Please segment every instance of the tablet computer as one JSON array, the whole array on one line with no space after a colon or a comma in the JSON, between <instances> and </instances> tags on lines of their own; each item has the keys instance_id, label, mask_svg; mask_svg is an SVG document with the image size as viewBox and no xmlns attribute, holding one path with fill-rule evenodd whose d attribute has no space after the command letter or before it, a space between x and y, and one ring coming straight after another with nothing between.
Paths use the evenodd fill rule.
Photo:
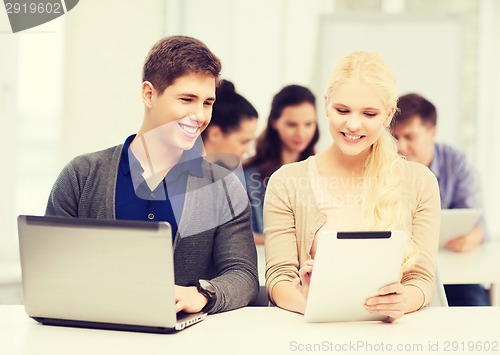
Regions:
<instances>
[{"instance_id":1,"label":"tablet computer","mask_svg":"<svg viewBox=\"0 0 500 355\"><path fill-rule=\"evenodd\" d=\"M365 321L383 320L388 317L370 313L363 307L367 298L378 295L378 288L401 280L401 270L407 238L405 231L347 232L320 232L306 307L305 318L307 322Z\"/></svg>"},{"instance_id":2,"label":"tablet computer","mask_svg":"<svg viewBox=\"0 0 500 355\"><path fill-rule=\"evenodd\" d=\"M439 245L442 249L450 241L469 232L477 223L482 213L482 209L443 209L441 212L441 219L440 230Z\"/></svg>"}]
</instances>

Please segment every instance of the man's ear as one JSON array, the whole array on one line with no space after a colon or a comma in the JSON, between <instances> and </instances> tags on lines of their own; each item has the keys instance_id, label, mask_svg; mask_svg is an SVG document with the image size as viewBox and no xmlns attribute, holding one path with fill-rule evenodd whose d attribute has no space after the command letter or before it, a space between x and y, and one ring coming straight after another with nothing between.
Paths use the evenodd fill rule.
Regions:
<instances>
[{"instance_id":1,"label":"man's ear","mask_svg":"<svg viewBox=\"0 0 500 355\"><path fill-rule=\"evenodd\" d=\"M152 84L148 81L144 81L142 84L141 91L142 100L144 104L147 108L151 108L153 100L153 96L157 93L156 92Z\"/></svg>"},{"instance_id":2,"label":"man's ear","mask_svg":"<svg viewBox=\"0 0 500 355\"><path fill-rule=\"evenodd\" d=\"M209 124L206 129L206 136L208 141L214 143L218 142L221 138L223 135L223 133L220 127L220 126L215 125L211 126Z\"/></svg>"},{"instance_id":3,"label":"man's ear","mask_svg":"<svg viewBox=\"0 0 500 355\"><path fill-rule=\"evenodd\" d=\"M434 139L435 139L437 131L436 126L435 124L434 126L433 126L429 128L431 132L431 134L433 138Z\"/></svg>"},{"instance_id":4,"label":"man's ear","mask_svg":"<svg viewBox=\"0 0 500 355\"><path fill-rule=\"evenodd\" d=\"M384 120L384 125L387 129L389 127L391 123L393 118L396 111L396 108L394 107L392 107L385 121Z\"/></svg>"}]
</instances>

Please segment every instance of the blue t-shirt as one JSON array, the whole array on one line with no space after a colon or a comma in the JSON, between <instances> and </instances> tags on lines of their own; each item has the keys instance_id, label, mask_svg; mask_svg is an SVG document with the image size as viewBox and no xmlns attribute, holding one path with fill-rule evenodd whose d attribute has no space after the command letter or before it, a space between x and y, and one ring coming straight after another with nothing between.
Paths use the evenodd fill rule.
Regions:
<instances>
[{"instance_id":1,"label":"blue t-shirt","mask_svg":"<svg viewBox=\"0 0 500 355\"><path fill-rule=\"evenodd\" d=\"M192 175L202 177L202 157L196 143L193 148L184 152L180 159L154 190L150 189L142 175L144 170L130 149L130 145L136 135L130 135L124 143L118 171L116 187L115 208L116 218L125 220L168 221L172 228L172 236L174 240L178 227L178 223L181 217L183 208L188 176Z\"/></svg>"}]
</instances>

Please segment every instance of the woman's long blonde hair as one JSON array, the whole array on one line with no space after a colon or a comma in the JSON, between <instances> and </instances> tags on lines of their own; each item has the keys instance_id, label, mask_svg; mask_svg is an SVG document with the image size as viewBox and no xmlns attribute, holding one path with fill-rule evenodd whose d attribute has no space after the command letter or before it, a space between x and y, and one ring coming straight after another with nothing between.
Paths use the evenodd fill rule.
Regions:
<instances>
[{"instance_id":1,"label":"woman's long blonde hair","mask_svg":"<svg viewBox=\"0 0 500 355\"><path fill-rule=\"evenodd\" d=\"M410 239L405 254L403 271L411 268L416 250L416 246L412 240L411 219L411 212L404 186L404 159L398 154L396 141L385 126L382 130L378 139L373 145L370 153L365 161L363 174L364 180L363 190L364 202L362 208L362 230L406 230ZM349 79L358 79L374 88L382 100L387 112L395 112L397 105L396 81L392 70L378 53L359 51L350 54L342 58L334 67L331 73L326 94L329 102L332 102L332 94L338 85Z\"/></svg>"}]
</instances>

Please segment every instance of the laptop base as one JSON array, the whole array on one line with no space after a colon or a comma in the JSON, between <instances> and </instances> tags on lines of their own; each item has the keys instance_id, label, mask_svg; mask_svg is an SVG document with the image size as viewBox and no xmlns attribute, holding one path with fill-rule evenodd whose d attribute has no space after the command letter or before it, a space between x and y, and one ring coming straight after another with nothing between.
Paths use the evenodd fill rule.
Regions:
<instances>
[{"instance_id":1,"label":"laptop base","mask_svg":"<svg viewBox=\"0 0 500 355\"><path fill-rule=\"evenodd\" d=\"M150 326L131 325L123 324L110 323L98 322L82 321L62 319L39 317L30 317L38 322L44 325L79 328L97 329L104 330L124 331L133 332L141 332L161 334L166 334L176 332L175 328L156 327Z\"/></svg>"}]
</instances>

